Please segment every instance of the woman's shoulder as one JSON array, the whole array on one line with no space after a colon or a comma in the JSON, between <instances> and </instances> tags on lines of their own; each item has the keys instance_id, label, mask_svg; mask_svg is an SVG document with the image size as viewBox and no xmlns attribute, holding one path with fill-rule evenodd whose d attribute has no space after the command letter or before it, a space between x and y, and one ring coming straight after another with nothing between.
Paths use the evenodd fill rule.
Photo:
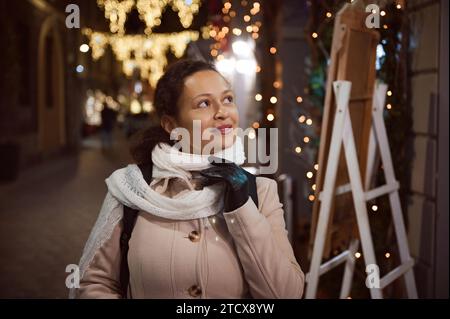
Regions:
<instances>
[{"instance_id":1,"label":"woman's shoulder","mask_svg":"<svg viewBox=\"0 0 450 319\"><path fill-rule=\"evenodd\" d=\"M261 176L257 176L256 179L256 183L258 195L259 198L264 198L270 193L277 193L277 183L274 179L266 177Z\"/></svg>"}]
</instances>

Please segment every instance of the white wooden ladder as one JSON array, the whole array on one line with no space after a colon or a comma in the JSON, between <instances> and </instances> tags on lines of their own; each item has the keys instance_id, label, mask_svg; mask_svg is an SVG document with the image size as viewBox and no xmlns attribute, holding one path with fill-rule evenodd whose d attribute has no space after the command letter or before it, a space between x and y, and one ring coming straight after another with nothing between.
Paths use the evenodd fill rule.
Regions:
<instances>
[{"instance_id":1,"label":"white wooden ladder","mask_svg":"<svg viewBox=\"0 0 450 319\"><path fill-rule=\"evenodd\" d=\"M307 285L305 299L315 298L320 276L337 266L345 262L345 270L339 298L347 298L350 294L352 279L354 271L355 257L359 244L359 240L355 239L351 242L348 249L325 263L321 265L333 196L351 192L355 208L357 224L361 240L363 257L366 265L366 272L372 271L367 278L366 285L369 289L372 298L383 298L382 290L400 276L404 276L408 298L417 298L417 293L413 270L414 262L410 255L407 238L398 191L399 184L395 177L387 135L383 117L383 110L387 88L386 84L378 84L373 95L372 124L368 153L368 171L373 169L376 147L378 143L386 182L383 186L368 191L368 174L366 174L365 189L361 177L350 115L348 108L350 98L351 82L347 81L334 81L333 86L336 103L336 109L323 187L318 198L321 202L311 261L310 270L306 277ZM388 195L400 255L401 265L380 278L368 219L367 202L383 195ZM343 143L345 157L350 183L335 188L338 164Z\"/></svg>"}]
</instances>

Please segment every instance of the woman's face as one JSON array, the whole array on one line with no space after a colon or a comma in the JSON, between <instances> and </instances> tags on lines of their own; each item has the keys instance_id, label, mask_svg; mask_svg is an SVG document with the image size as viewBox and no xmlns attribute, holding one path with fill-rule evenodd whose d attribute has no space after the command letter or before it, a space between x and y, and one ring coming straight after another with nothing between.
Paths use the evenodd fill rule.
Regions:
<instances>
[{"instance_id":1,"label":"woman's face","mask_svg":"<svg viewBox=\"0 0 450 319\"><path fill-rule=\"evenodd\" d=\"M183 92L178 102L179 114L177 118L171 120L173 125L187 129L189 131L191 139L190 141L191 145L190 151L197 154L205 154L204 146L208 144L208 148L212 146L214 147L211 151L205 153L212 153L212 151L230 147L234 142L238 125L239 119L237 107L234 102L234 95L228 82L217 72L210 70L205 70L194 73L185 79ZM194 120L200 121L200 133L197 133L201 140L200 147L193 142L194 132ZM208 139L204 140L201 137L207 129L211 133Z\"/></svg>"}]
</instances>

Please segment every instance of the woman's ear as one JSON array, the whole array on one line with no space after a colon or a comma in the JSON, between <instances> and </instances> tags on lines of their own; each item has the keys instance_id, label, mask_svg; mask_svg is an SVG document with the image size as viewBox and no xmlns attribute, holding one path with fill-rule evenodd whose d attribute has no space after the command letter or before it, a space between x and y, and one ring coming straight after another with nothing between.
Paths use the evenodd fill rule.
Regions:
<instances>
[{"instance_id":1,"label":"woman's ear","mask_svg":"<svg viewBox=\"0 0 450 319\"><path fill-rule=\"evenodd\" d=\"M177 125L175 119L171 116L167 115L163 115L161 118L161 125L166 132L170 135L171 131L175 128L177 127Z\"/></svg>"}]
</instances>

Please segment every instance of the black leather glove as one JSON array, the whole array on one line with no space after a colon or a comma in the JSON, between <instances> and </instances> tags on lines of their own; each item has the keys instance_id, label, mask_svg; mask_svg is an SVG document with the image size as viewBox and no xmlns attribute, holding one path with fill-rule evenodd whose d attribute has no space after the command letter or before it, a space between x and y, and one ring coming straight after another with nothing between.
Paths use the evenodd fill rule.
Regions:
<instances>
[{"instance_id":1,"label":"black leather glove","mask_svg":"<svg viewBox=\"0 0 450 319\"><path fill-rule=\"evenodd\" d=\"M213 166L199 172L206 180L204 185L210 185L219 182L225 182L226 188L225 186L224 208L225 212L230 212L235 210L245 204L249 197L249 185L247 176L244 170L234 163L217 157L211 156L209 160Z\"/></svg>"}]
</instances>

